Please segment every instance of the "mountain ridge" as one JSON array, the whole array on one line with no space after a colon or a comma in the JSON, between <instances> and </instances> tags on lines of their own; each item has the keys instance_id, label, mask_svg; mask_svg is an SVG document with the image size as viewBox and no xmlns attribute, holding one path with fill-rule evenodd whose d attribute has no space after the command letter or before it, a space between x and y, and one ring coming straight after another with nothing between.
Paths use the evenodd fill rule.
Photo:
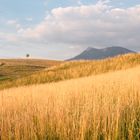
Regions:
<instances>
[{"instance_id":1,"label":"mountain ridge","mask_svg":"<svg viewBox=\"0 0 140 140\"><path fill-rule=\"evenodd\" d=\"M109 47L100 49L89 47L81 53L78 55L70 59L68 59L68 61L73 60L90 60L94 59L92 60L100 59L104 59L109 57L113 57L119 55L131 53L138 53L136 52L123 47L117 46L111 46L113 47Z\"/></svg>"}]
</instances>

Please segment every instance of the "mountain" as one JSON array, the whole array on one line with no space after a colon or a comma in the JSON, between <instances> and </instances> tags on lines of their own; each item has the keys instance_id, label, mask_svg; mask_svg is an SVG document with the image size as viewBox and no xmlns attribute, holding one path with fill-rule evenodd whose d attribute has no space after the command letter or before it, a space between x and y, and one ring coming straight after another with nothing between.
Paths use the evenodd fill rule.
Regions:
<instances>
[{"instance_id":1,"label":"mountain","mask_svg":"<svg viewBox=\"0 0 140 140\"><path fill-rule=\"evenodd\" d=\"M123 54L132 53L137 53L133 51L122 47L114 46L112 47L104 48L102 49L98 49L90 47L88 48L80 54L68 60L80 60L84 59L82 60L86 60L90 59L88 60L97 59L103 59L108 57L112 57Z\"/></svg>"}]
</instances>

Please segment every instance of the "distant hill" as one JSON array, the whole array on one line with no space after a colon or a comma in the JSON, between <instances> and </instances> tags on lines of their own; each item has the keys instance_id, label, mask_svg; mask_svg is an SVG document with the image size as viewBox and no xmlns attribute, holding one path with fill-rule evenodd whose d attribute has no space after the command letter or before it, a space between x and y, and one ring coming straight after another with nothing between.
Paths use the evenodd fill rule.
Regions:
<instances>
[{"instance_id":1,"label":"distant hill","mask_svg":"<svg viewBox=\"0 0 140 140\"><path fill-rule=\"evenodd\" d=\"M3 82L5 82L7 80L15 80L15 79L27 76L39 71L45 70L47 68L58 65L63 62L59 61L49 60L33 59L0 59L0 83Z\"/></svg>"},{"instance_id":2,"label":"distant hill","mask_svg":"<svg viewBox=\"0 0 140 140\"><path fill-rule=\"evenodd\" d=\"M82 60L86 60L90 59L88 60L97 59L102 59L110 57L112 57L123 54L132 53L137 53L135 52L122 47L114 46L112 47L105 48L101 49L98 49L90 47L88 48L80 54L74 57L75 58L68 59L71 60L80 60L84 59Z\"/></svg>"}]
</instances>

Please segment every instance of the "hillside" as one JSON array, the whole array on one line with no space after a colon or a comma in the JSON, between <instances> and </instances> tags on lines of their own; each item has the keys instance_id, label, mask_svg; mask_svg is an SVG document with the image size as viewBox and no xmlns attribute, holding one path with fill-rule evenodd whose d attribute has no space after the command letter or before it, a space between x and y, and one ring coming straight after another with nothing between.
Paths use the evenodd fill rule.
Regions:
<instances>
[{"instance_id":1,"label":"hillside","mask_svg":"<svg viewBox=\"0 0 140 140\"><path fill-rule=\"evenodd\" d=\"M135 52L122 47L113 46L113 47L104 48L102 49L98 49L90 47L88 48L80 54L74 57L75 58L68 59L71 60L87 60L98 59L102 59L110 57L113 57L119 55L131 53L137 53Z\"/></svg>"},{"instance_id":2,"label":"hillside","mask_svg":"<svg viewBox=\"0 0 140 140\"><path fill-rule=\"evenodd\" d=\"M128 55L123 55L112 58L108 58L103 60L93 61L83 61L65 62L58 66L52 67L49 68L35 73L35 74L14 80L1 82L0 87L0 89L8 88L17 86L28 85L44 83L55 82L64 80L69 79L77 78L82 77L93 75L95 75L112 71L130 68L136 66L140 64L140 55L138 54L126 54Z\"/></svg>"},{"instance_id":3,"label":"hillside","mask_svg":"<svg viewBox=\"0 0 140 140\"><path fill-rule=\"evenodd\" d=\"M46 139L47 140L95 140L139 140L140 136L140 85L139 87L140 79L140 66L130 69L93 76L83 78L64 81L57 83L15 88L7 90L0 91L0 113L0 131L1 133L0 138L3 140L13 139L16 140L22 139L23 140L36 140L34 139L42 140Z\"/></svg>"},{"instance_id":4,"label":"hillside","mask_svg":"<svg viewBox=\"0 0 140 140\"><path fill-rule=\"evenodd\" d=\"M0 82L4 82L8 80L14 80L18 78L24 77L32 74L36 72L47 68L52 66L57 65L61 63L60 61L45 60L33 59L0 59Z\"/></svg>"},{"instance_id":5,"label":"hillside","mask_svg":"<svg viewBox=\"0 0 140 140\"><path fill-rule=\"evenodd\" d=\"M0 59L0 64L2 64L2 63L6 65L12 66L19 65L26 65L35 66L48 67L52 66L56 64L58 64L62 61L51 60L41 59Z\"/></svg>"}]
</instances>

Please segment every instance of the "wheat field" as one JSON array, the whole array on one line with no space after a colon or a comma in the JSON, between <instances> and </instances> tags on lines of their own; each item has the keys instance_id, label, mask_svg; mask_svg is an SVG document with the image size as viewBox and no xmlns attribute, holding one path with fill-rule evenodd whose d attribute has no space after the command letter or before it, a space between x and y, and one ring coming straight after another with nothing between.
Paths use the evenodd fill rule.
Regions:
<instances>
[{"instance_id":1,"label":"wheat field","mask_svg":"<svg viewBox=\"0 0 140 140\"><path fill-rule=\"evenodd\" d=\"M134 68L126 70L122 70L105 74L70 80L53 83L49 84L35 85L9 89L0 91L0 140L140 140L140 71L140 66Z\"/></svg>"},{"instance_id":2,"label":"wheat field","mask_svg":"<svg viewBox=\"0 0 140 140\"><path fill-rule=\"evenodd\" d=\"M20 78L11 80L9 81L4 81L0 83L0 90L2 89L20 86L31 85L35 84L48 83L61 81L65 80L78 78L87 76L100 74L118 70L126 69L134 67L138 65L140 65L140 54L125 54L127 55L122 55L111 58L109 58L101 60L97 60L91 61L92 60L85 61L83 60L79 61L63 62L59 63L61 62L56 63L58 64L52 63L53 67L50 67L44 70L42 70L33 74L29 74L29 76L24 76ZM33 60L37 63L40 63L37 61ZM43 62L40 64L43 65ZM47 62L44 63L44 64L45 65ZM28 63L31 62L30 60ZM24 68L23 71L24 73Z\"/></svg>"}]
</instances>

